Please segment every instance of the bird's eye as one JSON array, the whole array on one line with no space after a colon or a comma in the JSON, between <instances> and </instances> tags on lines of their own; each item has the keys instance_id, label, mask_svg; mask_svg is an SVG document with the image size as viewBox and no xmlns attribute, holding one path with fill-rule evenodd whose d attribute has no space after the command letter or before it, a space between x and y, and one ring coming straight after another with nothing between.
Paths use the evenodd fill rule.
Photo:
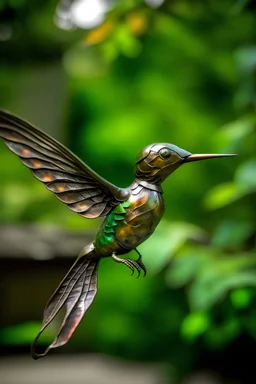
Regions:
<instances>
[{"instance_id":1,"label":"bird's eye","mask_svg":"<svg viewBox=\"0 0 256 384\"><path fill-rule=\"evenodd\" d=\"M163 159L165 160L170 158L172 156L172 152L171 149L167 148L162 148L159 152L159 156Z\"/></svg>"}]
</instances>

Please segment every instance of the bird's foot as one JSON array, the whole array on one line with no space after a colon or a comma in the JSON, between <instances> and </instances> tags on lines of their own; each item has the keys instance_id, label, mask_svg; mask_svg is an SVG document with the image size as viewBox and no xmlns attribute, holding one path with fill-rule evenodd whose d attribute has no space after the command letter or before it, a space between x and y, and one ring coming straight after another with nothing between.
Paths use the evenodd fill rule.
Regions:
<instances>
[{"instance_id":1,"label":"bird's foot","mask_svg":"<svg viewBox=\"0 0 256 384\"><path fill-rule=\"evenodd\" d=\"M138 273L138 278L140 275L142 269L145 278L146 272L146 267L142 261L141 262L142 256L135 248L135 251L139 254L139 258L136 260L131 259L127 258L119 258L114 252L112 255L112 259L117 262L125 264L126 266L132 270L132 274L130 275L133 275L135 269L136 269Z\"/></svg>"}]
</instances>

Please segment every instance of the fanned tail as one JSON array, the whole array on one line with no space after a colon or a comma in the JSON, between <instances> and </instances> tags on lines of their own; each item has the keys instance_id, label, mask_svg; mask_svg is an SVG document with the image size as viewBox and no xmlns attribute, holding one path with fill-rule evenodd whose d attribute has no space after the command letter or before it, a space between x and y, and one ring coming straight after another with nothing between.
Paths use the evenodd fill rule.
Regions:
<instances>
[{"instance_id":1,"label":"fanned tail","mask_svg":"<svg viewBox=\"0 0 256 384\"><path fill-rule=\"evenodd\" d=\"M83 250L46 305L43 315L42 327L41 328L34 340L31 347L32 358L37 359L46 355L50 349L59 347L67 343L70 338L82 319L85 313L93 301L97 292L97 272L99 260L96 255L93 245L90 245ZM52 344L46 348L44 352L40 354L36 352L36 343L38 339L47 326L50 324L57 314L64 305L66 306L66 314L56 337Z\"/></svg>"}]
</instances>

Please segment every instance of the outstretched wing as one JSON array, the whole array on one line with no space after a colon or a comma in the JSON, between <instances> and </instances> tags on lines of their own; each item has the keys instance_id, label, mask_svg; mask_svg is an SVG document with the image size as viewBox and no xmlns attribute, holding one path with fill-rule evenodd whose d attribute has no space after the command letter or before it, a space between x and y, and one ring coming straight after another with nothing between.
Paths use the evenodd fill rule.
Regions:
<instances>
[{"instance_id":1,"label":"outstretched wing","mask_svg":"<svg viewBox=\"0 0 256 384\"><path fill-rule=\"evenodd\" d=\"M0 111L0 135L4 140L6 144L12 152L19 156L23 164L30 168L36 178L45 184L46 188L53 192L64 203L73 211L87 218L94 218L107 215L112 208L128 198L129 192L125 189L119 188L110 183L96 173L63 145L42 131L21 119L11 114L4 111Z\"/></svg>"}]
</instances>

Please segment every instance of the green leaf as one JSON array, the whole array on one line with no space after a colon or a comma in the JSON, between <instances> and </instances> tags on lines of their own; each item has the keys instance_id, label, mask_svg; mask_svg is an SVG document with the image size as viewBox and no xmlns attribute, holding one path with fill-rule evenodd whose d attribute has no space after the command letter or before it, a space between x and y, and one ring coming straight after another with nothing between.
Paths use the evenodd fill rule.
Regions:
<instances>
[{"instance_id":1,"label":"green leaf","mask_svg":"<svg viewBox=\"0 0 256 384\"><path fill-rule=\"evenodd\" d=\"M195 278L199 270L208 262L207 255L203 255L195 250L196 251L191 250L187 251L187 250L181 252L173 261L170 268L169 267L166 273L166 278L167 284L171 287L176 287L174 288L180 287L191 282L193 278Z\"/></svg>"},{"instance_id":2,"label":"green leaf","mask_svg":"<svg viewBox=\"0 0 256 384\"><path fill-rule=\"evenodd\" d=\"M219 271L213 267L211 270L204 271L203 270L201 274L192 286L189 293L189 299L191 306L194 310L206 310L213 306L219 301L225 297L229 290L240 287L249 286L256 286L256 271L237 271L229 272Z\"/></svg>"},{"instance_id":3,"label":"green leaf","mask_svg":"<svg viewBox=\"0 0 256 384\"><path fill-rule=\"evenodd\" d=\"M204 202L205 207L210 210L215 210L223 207L239 199L244 196L245 192L241 190L238 185L232 182L226 182L228 183L223 183L211 189L206 195Z\"/></svg>"},{"instance_id":4,"label":"green leaf","mask_svg":"<svg viewBox=\"0 0 256 384\"><path fill-rule=\"evenodd\" d=\"M243 74L254 74L256 63L256 47L252 45L253 46L247 46L243 47L238 50L237 50L235 58L240 70ZM245 2L245 0L240 0L241 3L241 1Z\"/></svg>"},{"instance_id":5,"label":"green leaf","mask_svg":"<svg viewBox=\"0 0 256 384\"><path fill-rule=\"evenodd\" d=\"M252 302L254 298L254 293L251 289L245 288L241 288L235 290L230 293L230 297L232 304L235 307L233 308L242 309L247 308Z\"/></svg>"},{"instance_id":6,"label":"green leaf","mask_svg":"<svg viewBox=\"0 0 256 384\"><path fill-rule=\"evenodd\" d=\"M235 182L230 182L221 184L211 189L206 196L204 201L205 207L212 210L216 209L221 208L231 203L252 192L256 191L256 158L246 162L239 167L236 172L235 178Z\"/></svg>"},{"instance_id":7,"label":"green leaf","mask_svg":"<svg viewBox=\"0 0 256 384\"><path fill-rule=\"evenodd\" d=\"M215 246L220 247L225 247L231 249L235 248L242 244L254 231L254 225L248 222L234 221L222 221L217 227L213 235L211 243Z\"/></svg>"},{"instance_id":8,"label":"green leaf","mask_svg":"<svg viewBox=\"0 0 256 384\"><path fill-rule=\"evenodd\" d=\"M234 152L238 151L241 146L241 142L253 132L255 128L255 117L250 116L242 120L236 120L223 126L221 130L217 133L216 138L217 146L219 149L219 151Z\"/></svg>"},{"instance_id":9,"label":"green leaf","mask_svg":"<svg viewBox=\"0 0 256 384\"><path fill-rule=\"evenodd\" d=\"M154 233L154 237L150 239L146 242L141 245L141 250L142 254L146 254L148 257L147 264L148 268L155 272L163 268L188 240L200 240L205 239L206 235L205 231L198 227L194 225L188 223L182 222L169 222L162 220Z\"/></svg>"},{"instance_id":10,"label":"green leaf","mask_svg":"<svg viewBox=\"0 0 256 384\"><path fill-rule=\"evenodd\" d=\"M186 316L182 323L181 328L181 333L184 338L189 341L193 341L206 331L209 328L210 324L210 319L209 314L208 314L204 312L193 312Z\"/></svg>"},{"instance_id":11,"label":"green leaf","mask_svg":"<svg viewBox=\"0 0 256 384\"><path fill-rule=\"evenodd\" d=\"M256 159L254 158L244 163L238 168L236 172L235 179L236 183L240 186L240 189L246 192L249 192L256 191Z\"/></svg>"},{"instance_id":12,"label":"green leaf","mask_svg":"<svg viewBox=\"0 0 256 384\"><path fill-rule=\"evenodd\" d=\"M63 63L65 69L68 75L72 78L82 80L91 79L103 75L108 68L108 63L106 59L97 47L98 46L90 46L82 44L77 44L67 50L64 56Z\"/></svg>"},{"instance_id":13,"label":"green leaf","mask_svg":"<svg viewBox=\"0 0 256 384\"><path fill-rule=\"evenodd\" d=\"M139 40L134 37L127 25L119 25L115 32L113 39L116 45L123 54L129 57L135 57L141 52L142 46Z\"/></svg>"}]
</instances>

